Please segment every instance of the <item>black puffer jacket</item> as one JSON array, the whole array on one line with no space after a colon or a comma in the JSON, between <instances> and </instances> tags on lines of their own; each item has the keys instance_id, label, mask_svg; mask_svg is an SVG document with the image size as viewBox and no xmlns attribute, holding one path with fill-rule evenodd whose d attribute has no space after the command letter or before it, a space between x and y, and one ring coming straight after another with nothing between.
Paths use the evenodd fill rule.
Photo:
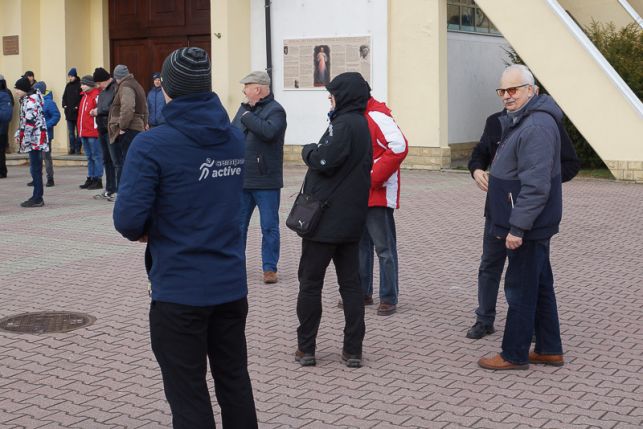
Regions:
<instances>
[{"instance_id":1,"label":"black puffer jacket","mask_svg":"<svg viewBox=\"0 0 643 429\"><path fill-rule=\"evenodd\" d=\"M77 78L72 82L68 82L65 88L62 99L62 107L63 105L66 120L76 121L78 116L78 108L82 97L80 80Z\"/></svg>"},{"instance_id":2,"label":"black puffer jacket","mask_svg":"<svg viewBox=\"0 0 643 429\"><path fill-rule=\"evenodd\" d=\"M369 86L359 73L342 73L332 80L326 88L335 97L336 108L330 115L330 125L317 144L306 145L302 150L302 157L308 168L305 180L304 192L310 194L317 199L328 203L315 233L306 239L319 242L338 243L359 241L361 236L367 215L370 184L370 173L372 166L372 148L368 126L363 114L369 97Z\"/></svg>"},{"instance_id":3,"label":"black puffer jacket","mask_svg":"<svg viewBox=\"0 0 643 429\"><path fill-rule=\"evenodd\" d=\"M286 113L282 106L275 100L273 95L269 94L253 106L243 103L240 107L232 123L245 134L245 164L244 189L279 189L283 187L283 154L284 138L287 125L286 118Z\"/></svg>"}]
</instances>

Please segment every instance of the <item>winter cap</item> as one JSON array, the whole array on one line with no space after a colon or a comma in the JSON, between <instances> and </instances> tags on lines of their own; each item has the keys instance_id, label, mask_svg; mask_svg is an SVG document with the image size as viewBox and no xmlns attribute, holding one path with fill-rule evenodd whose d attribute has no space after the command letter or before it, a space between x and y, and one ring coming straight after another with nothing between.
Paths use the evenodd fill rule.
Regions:
<instances>
[{"instance_id":1,"label":"winter cap","mask_svg":"<svg viewBox=\"0 0 643 429\"><path fill-rule=\"evenodd\" d=\"M45 95L44 94L46 93L47 87L46 83L44 81L40 81L36 83L35 83L33 87L35 90L39 90L41 94Z\"/></svg>"},{"instance_id":2,"label":"winter cap","mask_svg":"<svg viewBox=\"0 0 643 429\"><path fill-rule=\"evenodd\" d=\"M21 77L21 78L17 80L15 84L15 88L20 90L24 92L29 92L31 89L31 84L28 79L27 77Z\"/></svg>"},{"instance_id":3,"label":"winter cap","mask_svg":"<svg viewBox=\"0 0 643 429\"><path fill-rule=\"evenodd\" d=\"M269 76L267 72L263 71L253 71L239 82L243 84L248 84L253 83L263 85L270 85L271 81Z\"/></svg>"},{"instance_id":4,"label":"winter cap","mask_svg":"<svg viewBox=\"0 0 643 429\"><path fill-rule=\"evenodd\" d=\"M174 98L195 93L212 92L211 75L211 62L205 50L195 47L179 48L171 53L164 61L161 74L162 86L168 96Z\"/></svg>"},{"instance_id":5,"label":"winter cap","mask_svg":"<svg viewBox=\"0 0 643 429\"><path fill-rule=\"evenodd\" d=\"M66 75L71 76L78 77L76 68L74 67L72 67L68 72L68 74Z\"/></svg>"},{"instance_id":6,"label":"winter cap","mask_svg":"<svg viewBox=\"0 0 643 429\"><path fill-rule=\"evenodd\" d=\"M130 74L128 67L126 65L118 64L114 69L113 75L115 79L120 80L124 78Z\"/></svg>"},{"instance_id":7,"label":"winter cap","mask_svg":"<svg viewBox=\"0 0 643 429\"><path fill-rule=\"evenodd\" d=\"M4 76L1 74L0 75L0 80L5 80Z\"/></svg>"},{"instance_id":8,"label":"winter cap","mask_svg":"<svg viewBox=\"0 0 643 429\"><path fill-rule=\"evenodd\" d=\"M159 72L154 72L152 75L152 80L159 79L160 79L161 75L161 73Z\"/></svg>"},{"instance_id":9,"label":"winter cap","mask_svg":"<svg viewBox=\"0 0 643 429\"><path fill-rule=\"evenodd\" d=\"M81 78L81 84L84 85L92 87L95 87L96 85L95 81L93 79L92 75L86 75Z\"/></svg>"},{"instance_id":10,"label":"winter cap","mask_svg":"<svg viewBox=\"0 0 643 429\"><path fill-rule=\"evenodd\" d=\"M99 82L104 82L109 80L110 76L109 72L105 69L101 67L95 68L95 69L93 73L93 80L98 83Z\"/></svg>"},{"instance_id":11,"label":"winter cap","mask_svg":"<svg viewBox=\"0 0 643 429\"><path fill-rule=\"evenodd\" d=\"M23 77L34 77L34 72L29 70L24 73Z\"/></svg>"}]
</instances>

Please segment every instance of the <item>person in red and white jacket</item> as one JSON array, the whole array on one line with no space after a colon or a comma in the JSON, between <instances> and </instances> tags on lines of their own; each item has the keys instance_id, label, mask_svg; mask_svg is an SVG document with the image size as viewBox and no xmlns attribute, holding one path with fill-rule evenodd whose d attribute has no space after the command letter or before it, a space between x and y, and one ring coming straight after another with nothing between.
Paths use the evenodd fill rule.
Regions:
<instances>
[{"instance_id":1,"label":"person in red and white jacket","mask_svg":"<svg viewBox=\"0 0 643 429\"><path fill-rule=\"evenodd\" d=\"M376 314L385 316L395 313L398 300L398 264L394 210L399 208L400 190L400 167L408 153L408 142L393 118L386 104L370 97L365 113L370 132L373 151L373 166L371 172L371 183L366 224L360 243L360 274L365 305L373 304L373 279L374 247L379 260L380 272L379 305Z\"/></svg>"},{"instance_id":2,"label":"person in red and white jacket","mask_svg":"<svg viewBox=\"0 0 643 429\"><path fill-rule=\"evenodd\" d=\"M82 99L79 106L77 124L79 137L88 162L88 174L86 182L78 187L82 189L102 189L103 161L102 150L98 136L98 130L96 120L92 113L97 103L97 97L101 90L96 85L91 74L81 78Z\"/></svg>"}]
</instances>

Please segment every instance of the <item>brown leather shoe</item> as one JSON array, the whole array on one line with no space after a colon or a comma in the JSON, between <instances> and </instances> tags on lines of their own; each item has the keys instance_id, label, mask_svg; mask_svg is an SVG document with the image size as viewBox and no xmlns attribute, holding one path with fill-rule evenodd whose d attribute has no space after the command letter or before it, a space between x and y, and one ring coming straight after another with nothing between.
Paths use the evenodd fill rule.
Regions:
<instances>
[{"instance_id":1,"label":"brown leather shoe","mask_svg":"<svg viewBox=\"0 0 643 429\"><path fill-rule=\"evenodd\" d=\"M396 304L380 303L377 309L377 315L384 316L393 315L396 311Z\"/></svg>"},{"instance_id":2,"label":"brown leather shoe","mask_svg":"<svg viewBox=\"0 0 643 429\"><path fill-rule=\"evenodd\" d=\"M265 284L274 284L278 282L278 276L276 272L270 271L265 271L263 274L263 280Z\"/></svg>"},{"instance_id":3,"label":"brown leather shoe","mask_svg":"<svg viewBox=\"0 0 643 429\"><path fill-rule=\"evenodd\" d=\"M482 368L492 370L525 370L529 368L529 364L518 365L507 361L499 354L498 354L490 358L482 358L478 361L478 365Z\"/></svg>"},{"instance_id":4,"label":"brown leather shoe","mask_svg":"<svg viewBox=\"0 0 643 429\"><path fill-rule=\"evenodd\" d=\"M529 363L536 364L540 364L559 367L563 366L564 362L563 355L547 355L539 354L534 351L530 352L528 357Z\"/></svg>"}]
</instances>

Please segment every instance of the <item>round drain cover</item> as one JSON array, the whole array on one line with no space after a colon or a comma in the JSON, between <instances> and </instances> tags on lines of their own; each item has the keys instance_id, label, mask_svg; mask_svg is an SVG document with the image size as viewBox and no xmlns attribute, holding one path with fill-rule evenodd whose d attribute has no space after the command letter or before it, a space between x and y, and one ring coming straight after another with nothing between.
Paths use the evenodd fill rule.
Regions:
<instances>
[{"instance_id":1,"label":"round drain cover","mask_svg":"<svg viewBox=\"0 0 643 429\"><path fill-rule=\"evenodd\" d=\"M97 318L84 313L62 312L36 312L34 313L25 313L0 319L0 330L17 333L41 334L44 333L60 333L67 332L93 324Z\"/></svg>"}]
</instances>

